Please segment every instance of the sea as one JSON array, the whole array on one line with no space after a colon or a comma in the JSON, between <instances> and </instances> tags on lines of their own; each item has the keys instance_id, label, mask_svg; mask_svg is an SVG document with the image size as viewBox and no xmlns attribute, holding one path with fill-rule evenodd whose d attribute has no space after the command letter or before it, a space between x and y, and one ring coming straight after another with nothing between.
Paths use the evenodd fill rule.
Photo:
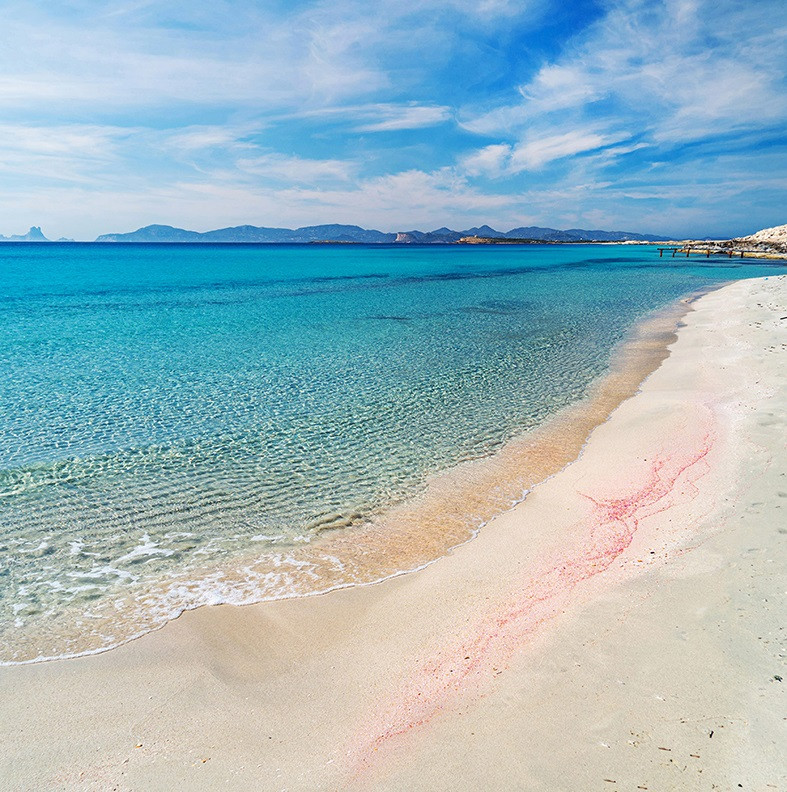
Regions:
<instances>
[{"instance_id":1,"label":"sea","mask_svg":"<svg viewBox=\"0 0 787 792\"><path fill-rule=\"evenodd\" d=\"M490 517L526 497L539 475L526 465L539 454L539 433L592 397L637 329L692 295L735 279L774 275L783 263L721 258L659 257L656 248L636 245L300 245L10 244L0 245L0 663L26 663L104 651L164 625L188 609L219 603L245 604L373 582L423 566L474 535ZM568 443L559 466L579 452Z\"/></svg>"}]
</instances>

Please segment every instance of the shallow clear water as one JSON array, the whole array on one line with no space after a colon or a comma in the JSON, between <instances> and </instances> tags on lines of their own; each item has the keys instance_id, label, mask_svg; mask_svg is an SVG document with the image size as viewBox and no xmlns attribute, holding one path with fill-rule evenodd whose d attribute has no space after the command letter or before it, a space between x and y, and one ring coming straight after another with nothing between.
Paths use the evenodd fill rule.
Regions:
<instances>
[{"instance_id":1,"label":"shallow clear water","mask_svg":"<svg viewBox=\"0 0 787 792\"><path fill-rule=\"evenodd\" d=\"M11 245L0 246L0 661L18 661L99 649L139 632L141 622L123 626L132 610L153 612L148 628L200 603L233 600L232 579L244 581L243 601L303 591L278 573L293 548L312 543L327 527L350 531L421 491L428 476L465 460L490 455L508 439L580 397L609 362L611 350L639 318L685 293L724 280L770 274L783 265L659 258L653 248L592 246L213 246ZM254 579L246 572L250 559L257 565Z\"/></svg>"}]
</instances>

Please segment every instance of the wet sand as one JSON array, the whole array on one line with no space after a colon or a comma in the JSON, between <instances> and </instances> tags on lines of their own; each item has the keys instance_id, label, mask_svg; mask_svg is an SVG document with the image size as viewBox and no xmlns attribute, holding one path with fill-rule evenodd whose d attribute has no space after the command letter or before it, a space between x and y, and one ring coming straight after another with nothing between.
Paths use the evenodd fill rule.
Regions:
<instances>
[{"instance_id":1,"label":"wet sand","mask_svg":"<svg viewBox=\"0 0 787 792\"><path fill-rule=\"evenodd\" d=\"M325 595L238 608L225 606L190 612L161 630L100 656L0 669L0 787L16 790L69 789L168 790L267 789L481 790L784 789L783 661L778 643L785 569L778 542L784 538L784 355L787 276L735 283L701 298L686 318L666 362L591 435L580 458L534 489L524 503L490 521L476 538L420 572Z\"/></svg>"}]
</instances>

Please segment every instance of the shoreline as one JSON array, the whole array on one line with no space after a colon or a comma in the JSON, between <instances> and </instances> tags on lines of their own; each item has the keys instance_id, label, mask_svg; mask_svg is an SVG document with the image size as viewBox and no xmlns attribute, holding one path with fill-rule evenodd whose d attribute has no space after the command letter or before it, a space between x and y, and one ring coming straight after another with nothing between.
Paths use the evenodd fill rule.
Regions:
<instances>
[{"instance_id":1,"label":"shoreline","mask_svg":"<svg viewBox=\"0 0 787 792\"><path fill-rule=\"evenodd\" d=\"M697 240L691 239L655 240L558 240L496 237L482 238L465 237L455 241L425 242L367 242L347 240L317 240L296 242L214 241L155 241L59 240L0 240L0 244L40 247L74 246L181 247L272 247L349 246L398 249L402 247L441 248L500 245L527 247L538 246L634 246L658 248L677 248L679 253L684 254L688 251L698 257L710 250L710 254L715 258L733 257L782 261L787 261L787 251L767 247L759 248L740 243L736 240Z\"/></svg>"},{"instance_id":2,"label":"shoreline","mask_svg":"<svg viewBox=\"0 0 787 792\"><path fill-rule=\"evenodd\" d=\"M669 355L669 349L693 303L703 295L725 286L721 284L698 288L639 319L610 352L606 370L592 381L579 399L560 408L535 427L512 434L493 454L468 459L426 478L421 491L355 527L324 530L308 545L290 548L281 564L292 576L291 590L269 592L238 576L240 572L254 572L263 577L271 567L268 555L232 558L232 564L203 570L186 586L197 589L219 575L226 594L211 593L192 606L168 605L167 582L141 593L167 611L164 616L118 611L114 599L105 602L106 621L128 620L127 635L101 644L84 646L80 649L0 661L0 668L53 662L97 655L114 650L167 626L185 613L219 605L245 606L303 597L314 597L357 586L377 585L391 579L421 571L477 537L489 522L520 505L535 488L578 459L594 429L605 422L621 403L635 394L644 382ZM36 643L37 633L26 637L25 646ZM183 582L177 581L178 592L182 597Z\"/></svg>"},{"instance_id":3,"label":"shoreline","mask_svg":"<svg viewBox=\"0 0 787 792\"><path fill-rule=\"evenodd\" d=\"M785 421L779 329L787 275L735 282L700 298L685 319L665 361L589 436L580 457L543 482L520 504L490 521L478 536L420 571L376 585L237 608L225 605L188 612L163 629L102 655L0 669L4 755L0 776L11 789L454 789L513 788L526 789L712 789L712 785L779 788L781 771L776 730L782 727L776 648L778 613L778 584L784 563L774 555L782 447L776 428Z\"/></svg>"}]
</instances>

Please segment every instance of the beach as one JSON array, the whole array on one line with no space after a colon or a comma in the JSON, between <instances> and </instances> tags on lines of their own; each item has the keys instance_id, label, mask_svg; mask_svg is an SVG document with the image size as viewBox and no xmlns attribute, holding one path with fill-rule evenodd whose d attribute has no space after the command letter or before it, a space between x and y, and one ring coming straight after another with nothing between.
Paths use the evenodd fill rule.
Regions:
<instances>
[{"instance_id":1,"label":"beach","mask_svg":"<svg viewBox=\"0 0 787 792\"><path fill-rule=\"evenodd\" d=\"M515 505L537 484L576 458L587 437L660 364L689 301L731 279L772 275L779 265L714 259L661 261L649 250L581 245L446 247L202 245L198 247L98 245L0 249L5 298L0 306L0 524L9 528L0 571L0 665L62 659L115 648L203 605L244 605L370 583L423 567L474 536L488 520Z\"/></svg>"},{"instance_id":2,"label":"beach","mask_svg":"<svg viewBox=\"0 0 787 792\"><path fill-rule=\"evenodd\" d=\"M783 789L787 781L779 747L784 744L784 666L779 644L784 580L784 498L785 340L787 275L736 282L699 298L683 319L666 361L591 434L578 459L534 488L522 503L489 521L473 539L421 570L374 585L243 607L224 605L190 611L166 626L109 652L68 660L0 668L0 788L12 790L288 790L335 789L414 790L646 790Z\"/></svg>"}]
</instances>

